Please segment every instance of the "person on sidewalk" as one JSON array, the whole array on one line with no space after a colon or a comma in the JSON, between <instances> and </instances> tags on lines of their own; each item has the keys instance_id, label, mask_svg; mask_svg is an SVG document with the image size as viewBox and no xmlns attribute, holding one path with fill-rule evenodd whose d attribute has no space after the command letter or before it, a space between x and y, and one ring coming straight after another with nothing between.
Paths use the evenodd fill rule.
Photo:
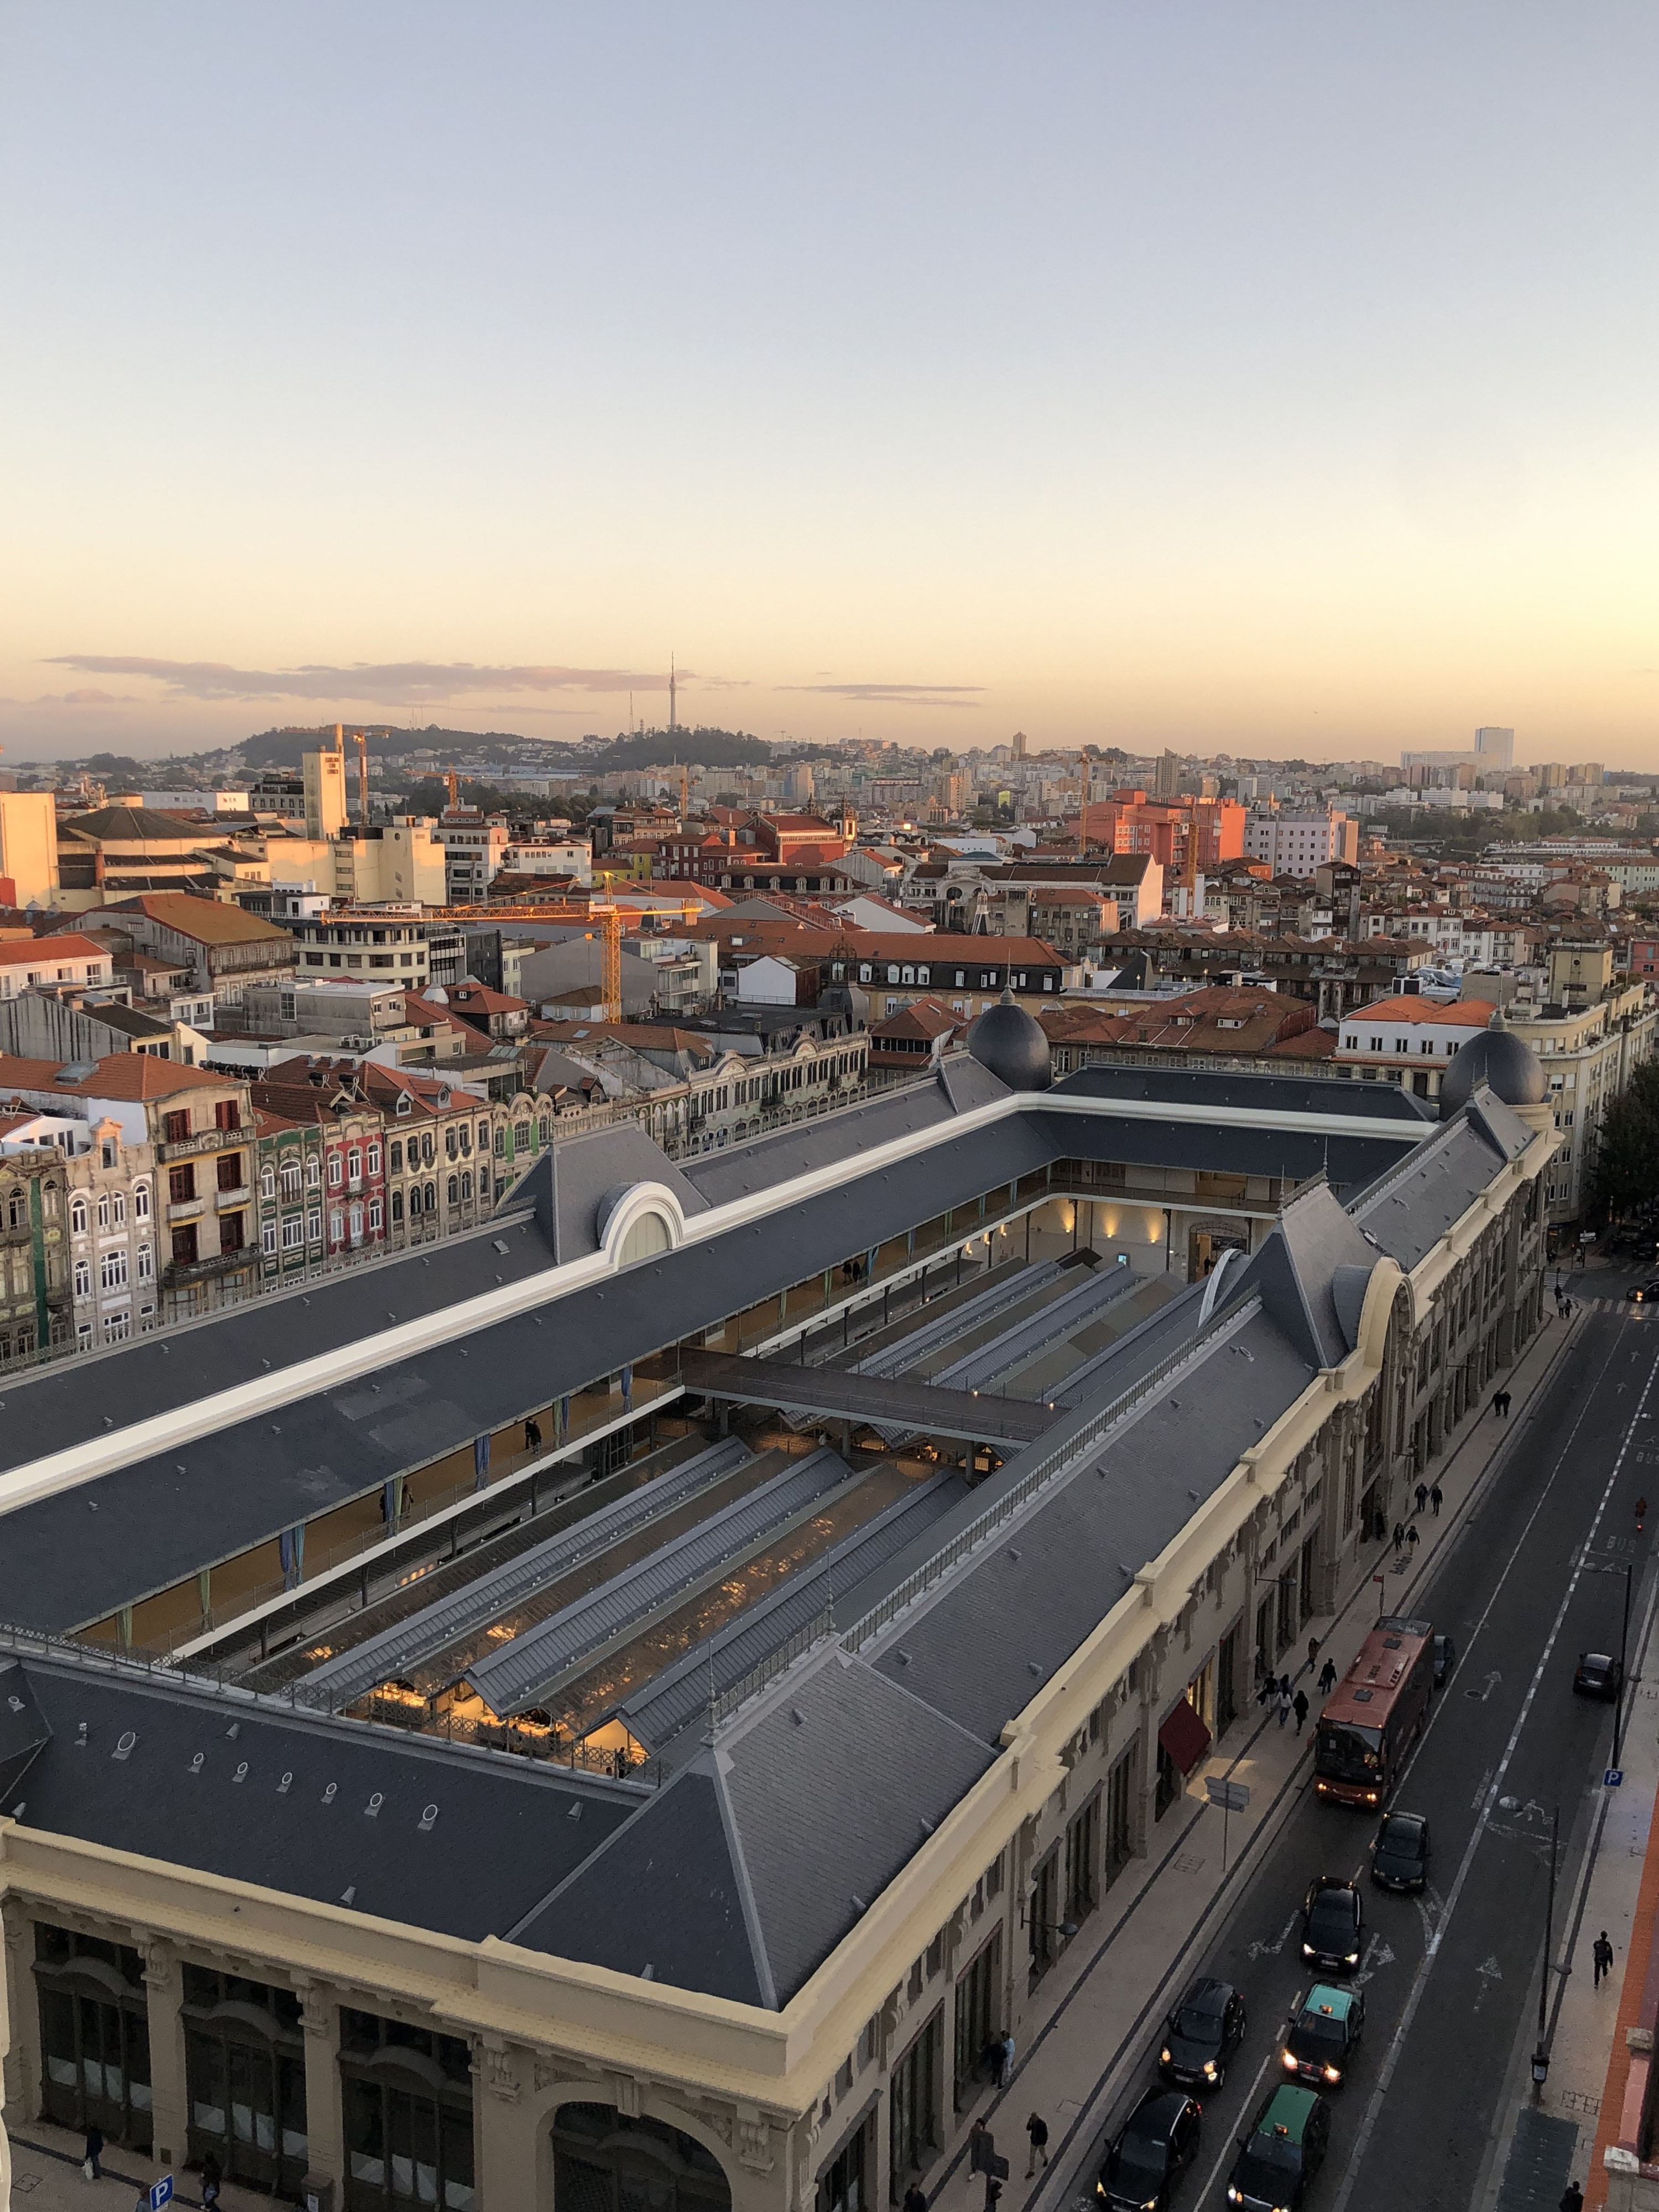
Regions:
<instances>
[{"instance_id":1,"label":"person on sidewalk","mask_svg":"<svg viewBox=\"0 0 1659 2212\"><path fill-rule=\"evenodd\" d=\"M1030 2142L1030 2151L1025 2179L1029 2180L1034 2177L1039 2165L1046 2170L1048 2161L1048 2132L1046 2123L1035 2110L1029 2117L1025 2124Z\"/></svg>"},{"instance_id":2,"label":"person on sidewalk","mask_svg":"<svg viewBox=\"0 0 1659 2212\"><path fill-rule=\"evenodd\" d=\"M1571 2181L1559 2201L1559 2212L1583 2212L1583 2198L1581 2188L1576 2181Z\"/></svg>"},{"instance_id":3,"label":"person on sidewalk","mask_svg":"<svg viewBox=\"0 0 1659 2212\"><path fill-rule=\"evenodd\" d=\"M1397 1561L1403 1553L1406 1538L1404 1522L1396 1522L1393 1532L1393 1548Z\"/></svg>"},{"instance_id":4,"label":"person on sidewalk","mask_svg":"<svg viewBox=\"0 0 1659 2212\"><path fill-rule=\"evenodd\" d=\"M1406 1540L1411 1556L1414 1557L1421 1540L1415 1521L1407 1527L1406 1534Z\"/></svg>"},{"instance_id":5,"label":"person on sidewalk","mask_svg":"<svg viewBox=\"0 0 1659 2212\"><path fill-rule=\"evenodd\" d=\"M1334 1661L1328 1655L1319 1675L1319 1687L1322 1696L1328 1698L1337 1681L1337 1669Z\"/></svg>"},{"instance_id":6,"label":"person on sidewalk","mask_svg":"<svg viewBox=\"0 0 1659 2212\"><path fill-rule=\"evenodd\" d=\"M1318 1656L1320 1646L1317 1636L1310 1636L1308 1642L1308 1664L1310 1673Z\"/></svg>"},{"instance_id":7,"label":"person on sidewalk","mask_svg":"<svg viewBox=\"0 0 1659 2212\"><path fill-rule=\"evenodd\" d=\"M1427 1485L1419 1480L1415 1487L1414 1497L1416 1510L1419 1516L1424 1510L1427 1502L1429 1493Z\"/></svg>"},{"instance_id":8,"label":"person on sidewalk","mask_svg":"<svg viewBox=\"0 0 1659 2212\"><path fill-rule=\"evenodd\" d=\"M927 2198L919 2182L913 2181L906 2191L902 2202L903 2212L927 2212Z\"/></svg>"},{"instance_id":9,"label":"person on sidewalk","mask_svg":"<svg viewBox=\"0 0 1659 2212\"><path fill-rule=\"evenodd\" d=\"M1604 1929L1598 1935L1593 1946L1594 1988L1598 1990L1601 1980L1611 1973L1615 1954Z\"/></svg>"},{"instance_id":10,"label":"person on sidewalk","mask_svg":"<svg viewBox=\"0 0 1659 2212\"><path fill-rule=\"evenodd\" d=\"M1287 1686L1282 1682L1277 1698L1277 1710L1278 1722L1281 1730L1292 1709L1292 1700Z\"/></svg>"},{"instance_id":11,"label":"person on sidewalk","mask_svg":"<svg viewBox=\"0 0 1659 2212\"><path fill-rule=\"evenodd\" d=\"M100 2159L105 2140L100 2129L94 2124L89 2124L86 2131L83 2154L83 2171L87 2172L87 2178L95 2180L102 2179Z\"/></svg>"},{"instance_id":12,"label":"person on sidewalk","mask_svg":"<svg viewBox=\"0 0 1659 2212\"><path fill-rule=\"evenodd\" d=\"M1433 1516L1438 1518L1443 1501L1443 1494L1441 1487L1437 1480L1430 1490L1430 1500Z\"/></svg>"},{"instance_id":13,"label":"person on sidewalk","mask_svg":"<svg viewBox=\"0 0 1659 2212\"><path fill-rule=\"evenodd\" d=\"M981 2115L975 2117L970 2130L968 2145L969 2178L988 2171L994 2154L994 2142L985 2118ZM1000 2046L998 2043L994 2047L1000 2053Z\"/></svg>"},{"instance_id":14,"label":"person on sidewalk","mask_svg":"<svg viewBox=\"0 0 1659 2212\"><path fill-rule=\"evenodd\" d=\"M1299 1737L1304 1726L1310 1708L1310 1702L1304 1691L1298 1688L1293 1700L1293 1708L1296 1722L1296 1734Z\"/></svg>"},{"instance_id":15,"label":"person on sidewalk","mask_svg":"<svg viewBox=\"0 0 1659 2212\"><path fill-rule=\"evenodd\" d=\"M1001 2047L1001 2065L999 2083L1000 2088L1006 2089L1010 2084L1014 2069L1016 2055L1016 2040L1011 2031L1005 2034Z\"/></svg>"}]
</instances>

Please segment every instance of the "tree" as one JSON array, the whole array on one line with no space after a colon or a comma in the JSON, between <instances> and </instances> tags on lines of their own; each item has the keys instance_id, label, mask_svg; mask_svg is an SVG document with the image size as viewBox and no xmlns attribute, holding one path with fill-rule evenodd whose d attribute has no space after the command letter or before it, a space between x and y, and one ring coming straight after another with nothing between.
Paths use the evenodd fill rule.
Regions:
<instances>
[{"instance_id":1,"label":"tree","mask_svg":"<svg viewBox=\"0 0 1659 2212\"><path fill-rule=\"evenodd\" d=\"M1659 1207L1659 1065L1650 1061L1635 1069L1628 1089L1609 1103L1602 1116L1591 1174L1591 1209L1600 1218L1641 1218Z\"/></svg>"}]
</instances>

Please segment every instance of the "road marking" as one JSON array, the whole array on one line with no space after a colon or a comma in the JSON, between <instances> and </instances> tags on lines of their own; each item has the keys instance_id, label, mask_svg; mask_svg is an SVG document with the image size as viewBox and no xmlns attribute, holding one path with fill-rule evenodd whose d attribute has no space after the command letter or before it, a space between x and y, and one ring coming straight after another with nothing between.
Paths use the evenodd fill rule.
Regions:
<instances>
[{"instance_id":1,"label":"road marking","mask_svg":"<svg viewBox=\"0 0 1659 2212\"><path fill-rule=\"evenodd\" d=\"M1376 1972L1396 1961L1396 1955L1379 1934L1374 1934L1367 1946L1362 1968L1353 1978L1354 1986L1362 1986L1373 1978Z\"/></svg>"},{"instance_id":2,"label":"road marking","mask_svg":"<svg viewBox=\"0 0 1659 2212\"><path fill-rule=\"evenodd\" d=\"M1279 1954L1297 1924L1297 1914L1293 1913L1277 1940L1273 1944L1254 1940L1249 1948L1248 1956L1253 1960L1265 1955L1275 1956Z\"/></svg>"},{"instance_id":3,"label":"road marking","mask_svg":"<svg viewBox=\"0 0 1659 2212\"><path fill-rule=\"evenodd\" d=\"M1487 1794L1487 1815L1475 1824L1433 1936L1417 1971L1349 2159L1348 2166L1331 2212L1345 2212L1407 2037L1455 1906L1486 1831L1492 1804L1509 1768L1578 1584L1583 1568L1576 1562ZM1481 1615L1478 1635L1526 1543L1595 1397L1591 1390ZM1589 1534L1594 1537L1607 1510L1633 1432L1659 1369L1656 1361L1644 1382L1638 1406L1626 1430L1598 1504ZM1426 1740L1426 1728L1417 1747Z\"/></svg>"},{"instance_id":4,"label":"road marking","mask_svg":"<svg viewBox=\"0 0 1659 2212\"><path fill-rule=\"evenodd\" d=\"M1237 2154L1237 2145L1231 2141L1224 2148L1206 2179L1197 2201L1201 2203L1208 2198L1230 2157ZM1277 2059L1277 2049L1272 2049L1264 2058L1248 2091L1243 2110L1249 2115L1263 2076Z\"/></svg>"}]
</instances>

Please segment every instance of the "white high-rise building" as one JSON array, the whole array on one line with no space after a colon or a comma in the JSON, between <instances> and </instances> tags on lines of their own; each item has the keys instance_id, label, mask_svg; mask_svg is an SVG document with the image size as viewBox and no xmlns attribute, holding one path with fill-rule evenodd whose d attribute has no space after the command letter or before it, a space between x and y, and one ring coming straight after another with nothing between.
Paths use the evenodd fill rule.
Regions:
<instances>
[{"instance_id":1,"label":"white high-rise building","mask_svg":"<svg viewBox=\"0 0 1659 2212\"><path fill-rule=\"evenodd\" d=\"M1243 856L1247 860L1267 862L1273 875L1310 879L1320 867L1338 860L1357 860L1358 822L1337 810L1292 811L1267 806L1253 808L1246 819Z\"/></svg>"}]
</instances>

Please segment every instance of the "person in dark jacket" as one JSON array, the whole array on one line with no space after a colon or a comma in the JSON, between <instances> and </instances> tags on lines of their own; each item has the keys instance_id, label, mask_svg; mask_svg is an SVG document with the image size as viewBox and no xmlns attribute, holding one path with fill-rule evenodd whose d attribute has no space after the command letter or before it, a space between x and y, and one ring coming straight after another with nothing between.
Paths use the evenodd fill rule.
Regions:
<instances>
[{"instance_id":1,"label":"person in dark jacket","mask_svg":"<svg viewBox=\"0 0 1659 2212\"><path fill-rule=\"evenodd\" d=\"M1319 1686L1321 1694L1328 1698L1337 1681L1337 1671L1334 1660L1328 1656L1319 1677Z\"/></svg>"},{"instance_id":2,"label":"person in dark jacket","mask_svg":"<svg viewBox=\"0 0 1659 2212\"><path fill-rule=\"evenodd\" d=\"M100 2129L94 2124L89 2124L86 2131L82 2165L91 2166L91 2179L101 2179L100 2159L105 2140Z\"/></svg>"}]
</instances>

